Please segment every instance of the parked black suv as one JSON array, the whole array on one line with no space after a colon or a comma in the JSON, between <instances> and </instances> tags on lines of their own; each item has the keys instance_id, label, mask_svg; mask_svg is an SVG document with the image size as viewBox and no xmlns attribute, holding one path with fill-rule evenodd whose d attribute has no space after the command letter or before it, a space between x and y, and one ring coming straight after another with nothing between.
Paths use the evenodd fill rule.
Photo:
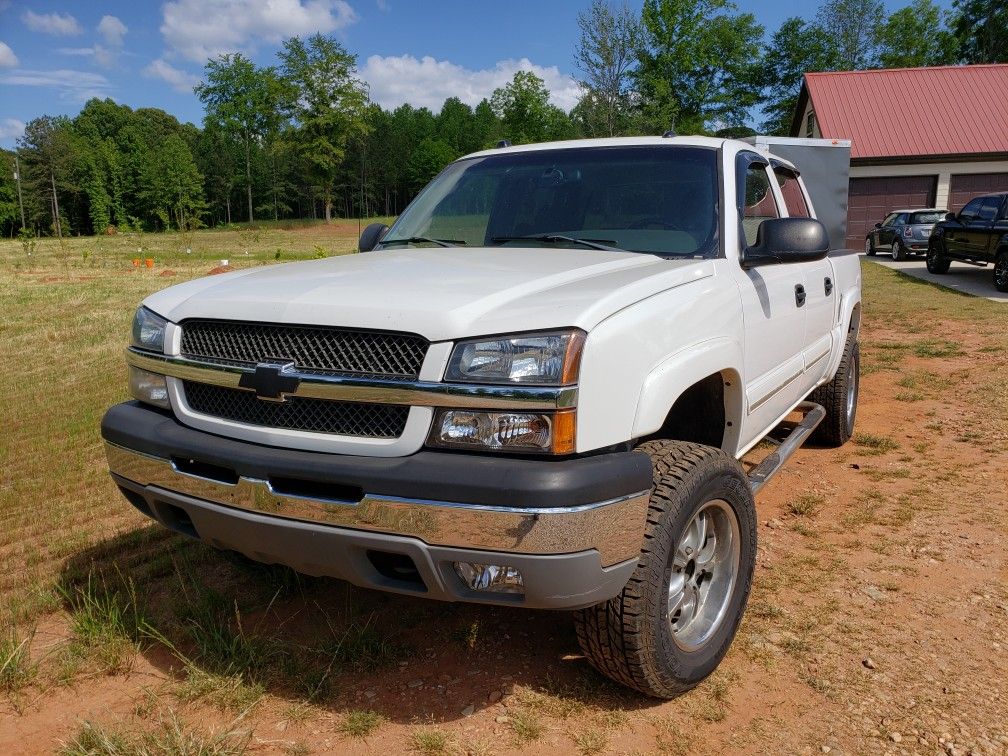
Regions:
<instances>
[{"instance_id":1,"label":"parked black suv","mask_svg":"<svg viewBox=\"0 0 1008 756\"><path fill-rule=\"evenodd\" d=\"M945 216L946 210L935 208L893 210L867 234L865 244L865 253L870 256L874 255L879 251L890 254L894 260L905 260L908 254L925 254L928 248L928 240L933 226Z\"/></svg>"},{"instance_id":2,"label":"parked black suv","mask_svg":"<svg viewBox=\"0 0 1008 756\"><path fill-rule=\"evenodd\" d=\"M989 263L994 263L994 283L998 291L1008 292L1008 192L977 197L971 200L956 214L948 213L944 220L935 225L929 243L927 258L927 270L938 275L947 272L953 259L983 266Z\"/></svg>"}]
</instances>

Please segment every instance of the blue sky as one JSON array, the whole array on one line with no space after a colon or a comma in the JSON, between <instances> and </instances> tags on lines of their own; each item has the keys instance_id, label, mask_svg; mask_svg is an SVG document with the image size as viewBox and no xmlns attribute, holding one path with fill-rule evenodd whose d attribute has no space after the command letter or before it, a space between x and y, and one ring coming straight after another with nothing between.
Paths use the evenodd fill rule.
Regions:
<instances>
[{"instance_id":1,"label":"blue sky","mask_svg":"<svg viewBox=\"0 0 1008 756\"><path fill-rule=\"evenodd\" d=\"M75 114L90 96L108 97L132 107L161 107L184 121L202 122L202 108L192 91L207 56L238 49L262 64L272 64L281 38L320 31L335 33L359 59L361 75L370 85L372 99L389 108L405 102L437 108L451 94L474 105L521 68L530 68L545 79L555 103L567 109L577 101L572 59L577 33L576 16L589 0L511 0L506 3L464 0L169 0L165 2L103 0L0 0L0 145L11 147L26 121L41 114ZM740 9L752 12L770 32L802 6L787 0L739 0ZM906 3L887 1L890 10Z\"/></svg>"}]
</instances>

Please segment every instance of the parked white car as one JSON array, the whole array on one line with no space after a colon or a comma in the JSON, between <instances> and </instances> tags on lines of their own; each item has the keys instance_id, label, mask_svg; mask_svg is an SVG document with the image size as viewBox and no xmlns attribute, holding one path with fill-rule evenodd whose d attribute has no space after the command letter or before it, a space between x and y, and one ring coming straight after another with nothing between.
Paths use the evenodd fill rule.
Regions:
<instances>
[{"instance_id":1,"label":"parked white car","mask_svg":"<svg viewBox=\"0 0 1008 756\"><path fill-rule=\"evenodd\" d=\"M101 424L112 475L130 503L172 530L259 560L372 588L444 600L574 610L578 638L590 662L612 678L652 696L672 697L696 685L718 665L736 632L749 593L756 557L755 492L807 437L838 446L852 435L857 405L861 279L857 255L834 251L795 165L757 144L713 138L657 137L562 142L487 150L455 161L430 183L391 227L368 226L358 254L233 272L177 285L147 298L137 313L127 357L133 401L110 408ZM738 459L796 412L788 437L772 455L747 473Z\"/></svg>"}]
</instances>

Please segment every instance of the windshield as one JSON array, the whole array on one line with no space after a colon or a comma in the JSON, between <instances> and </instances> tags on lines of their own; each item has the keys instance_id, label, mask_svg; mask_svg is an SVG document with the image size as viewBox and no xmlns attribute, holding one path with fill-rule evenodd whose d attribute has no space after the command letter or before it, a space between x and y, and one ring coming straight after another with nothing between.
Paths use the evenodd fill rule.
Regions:
<instances>
[{"instance_id":1,"label":"windshield","mask_svg":"<svg viewBox=\"0 0 1008 756\"><path fill-rule=\"evenodd\" d=\"M620 250L672 256L713 256L717 253L718 189L716 151L710 148L671 146L623 146L541 150L497 154L459 161L448 166L413 201L383 239L382 247L396 248L408 243L423 246L435 243L472 246L531 246L616 248Z\"/></svg>"},{"instance_id":2,"label":"windshield","mask_svg":"<svg viewBox=\"0 0 1008 756\"><path fill-rule=\"evenodd\" d=\"M912 214L909 222L912 224L933 224L942 220L945 214L944 211L927 211L925 212L917 212Z\"/></svg>"}]
</instances>

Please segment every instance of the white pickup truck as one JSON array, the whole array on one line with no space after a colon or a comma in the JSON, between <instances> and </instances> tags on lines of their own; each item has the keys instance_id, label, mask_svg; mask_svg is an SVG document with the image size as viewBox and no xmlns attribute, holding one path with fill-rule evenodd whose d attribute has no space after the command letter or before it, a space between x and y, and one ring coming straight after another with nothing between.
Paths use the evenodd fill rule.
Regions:
<instances>
[{"instance_id":1,"label":"white pickup truck","mask_svg":"<svg viewBox=\"0 0 1008 756\"><path fill-rule=\"evenodd\" d=\"M574 610L577 634L589 662L612 678L652 696L672 697L694 686L713 670L727 651L747 601L755 565L757 528L753 494L806 438L835 447L852 435L858 394L861 279L858 258L832 246L797 168L763 143L696 137L646 137L500 147L459 159L433 180L390 228L375 223L362 234L359 254L244 270L183 283L148 297L136 314L127 360L132 401L109 408L101 425L112 477L134 507L166 527L219 548L371 588L443 600ZM787 435L773 453L747 471L738 460L759 441L776 433ZM829 180L846 199L846 157Z\"/></svg>"}]
</instances>

